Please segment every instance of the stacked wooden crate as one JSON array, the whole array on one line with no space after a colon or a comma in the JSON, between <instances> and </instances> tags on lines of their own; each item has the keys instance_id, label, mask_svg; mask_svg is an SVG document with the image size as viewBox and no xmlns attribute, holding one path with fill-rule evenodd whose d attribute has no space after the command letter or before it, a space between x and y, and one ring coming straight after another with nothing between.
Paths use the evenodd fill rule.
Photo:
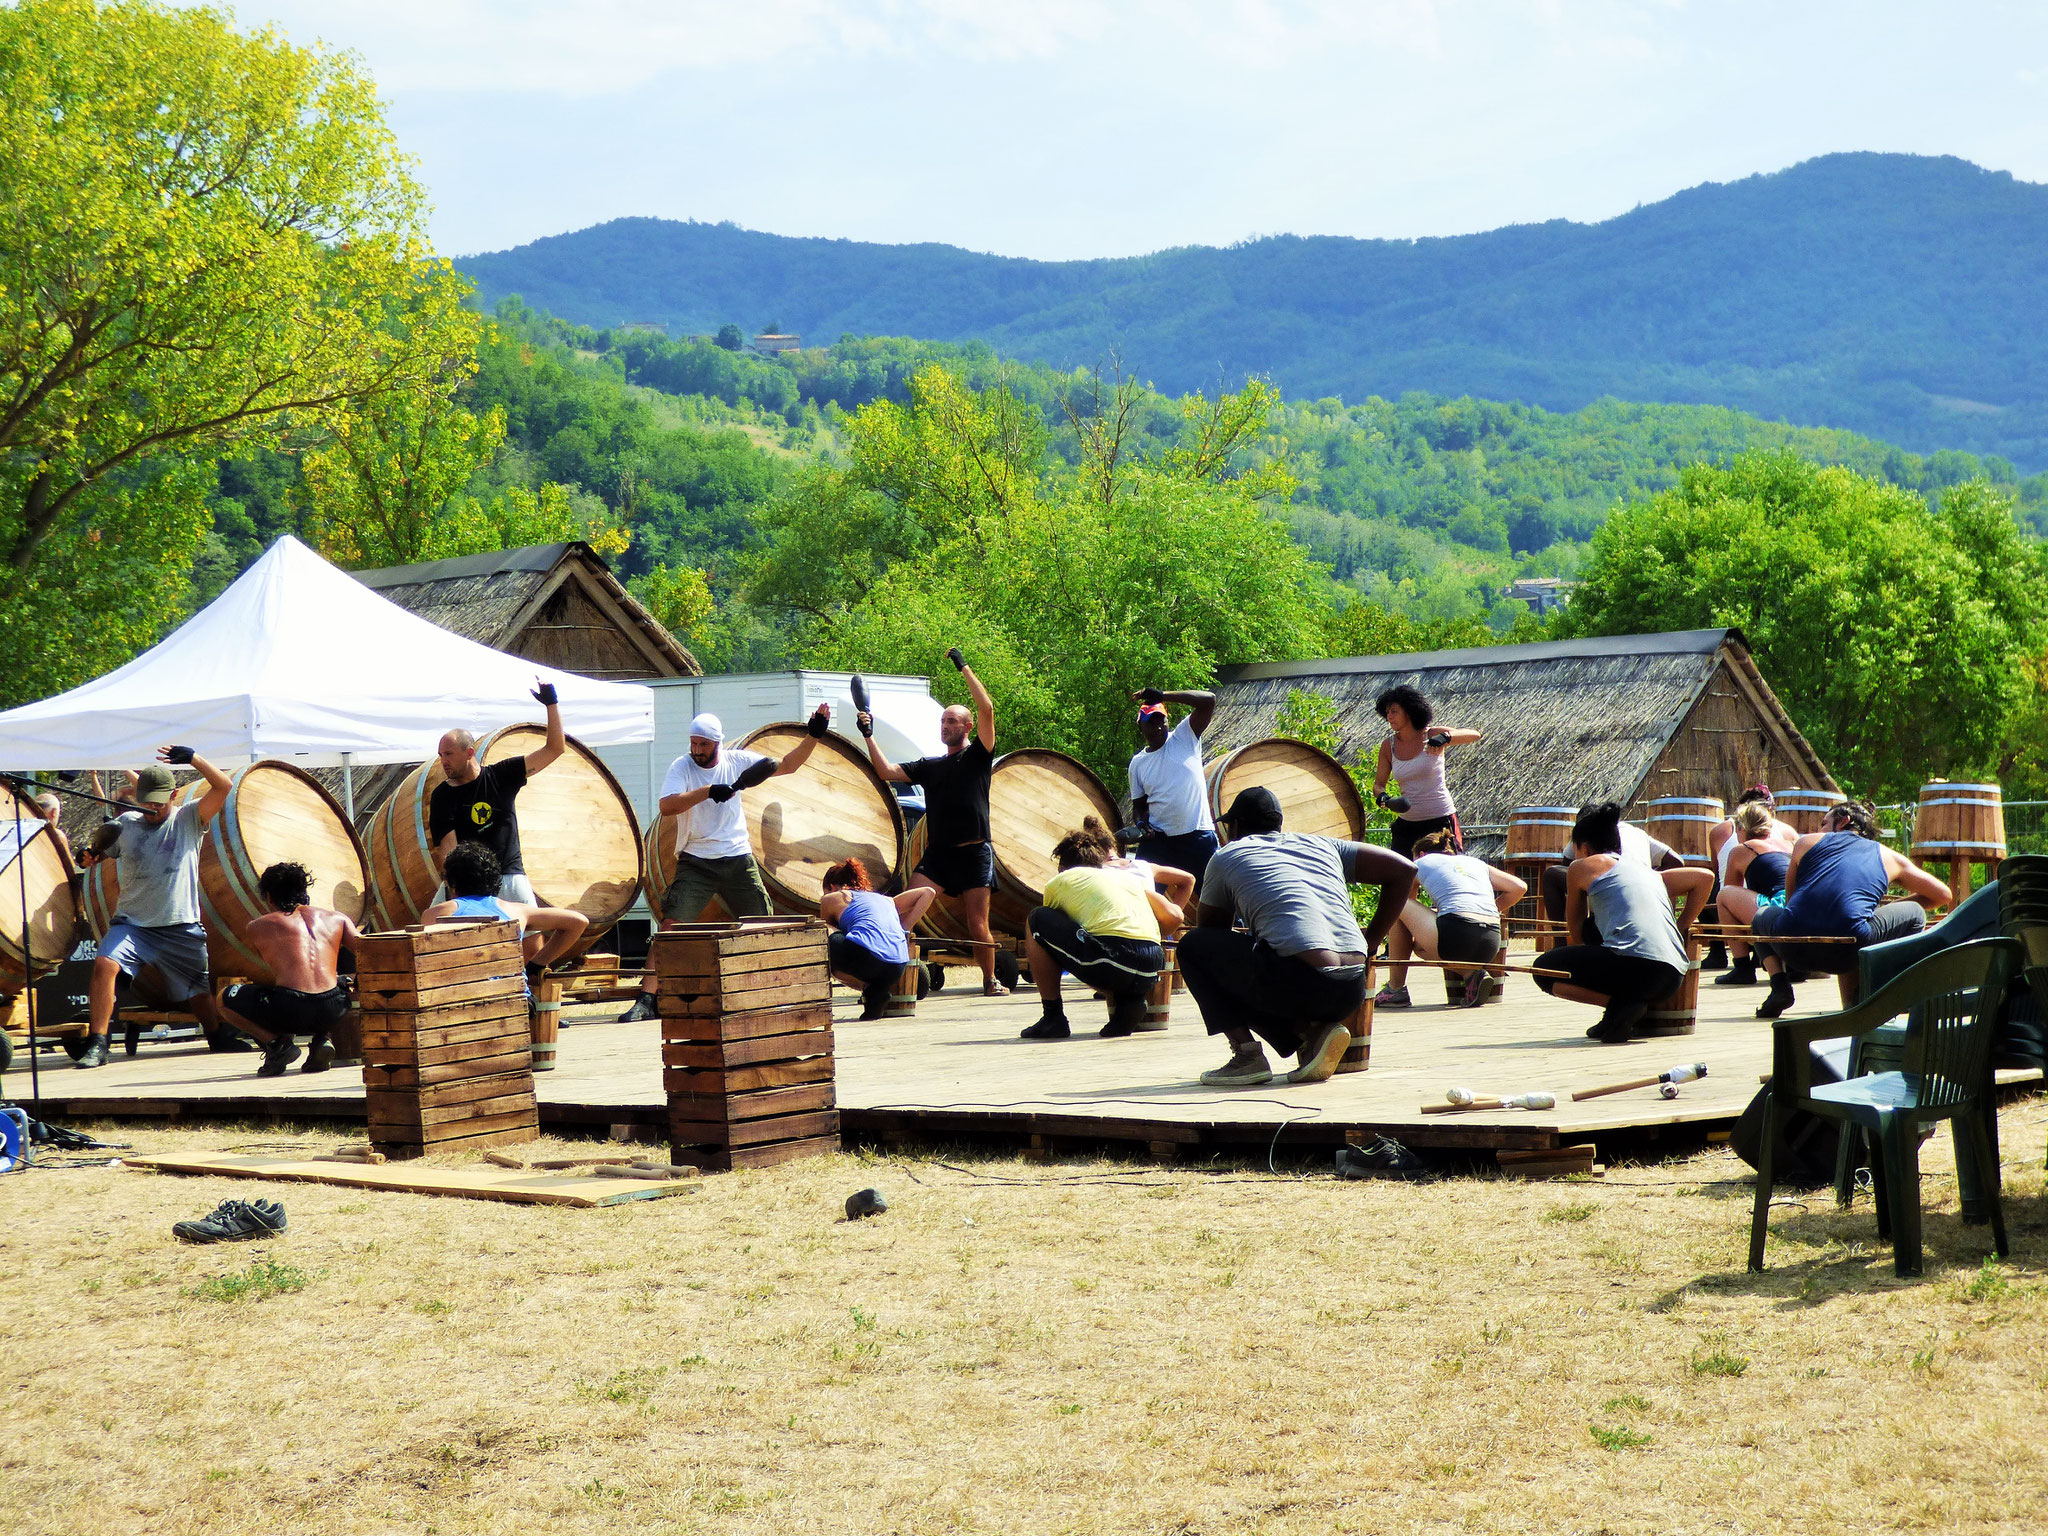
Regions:
<instances>
[{"instance_id":1,"label":"stacked wooden crate","mask_svg":"<svg viewBox=\"0 0 2048 1536\"><path fill-rule=\"evenodd\" d=\"M826 925L815 919L766 919L741 922L686 925L655 936L648 963L658 977L658 1005L673 1162L717 1169L767 1166L838 1149Z\"/></svg>"},{"instance_id":2,"label":"stacked wooden crate","mask_svg":"<svg viewBox=\"0 0 2048 1536\"><path fill-rule=\"evenodd\" d=\"M364 936L356 950L369 1137L378 1151L394 1156L418 1156L427 1151L488 1147L537 1139L538 1127L527 1001L518 926L506 921L439 925Z\"/></svg>"}]
</instances>

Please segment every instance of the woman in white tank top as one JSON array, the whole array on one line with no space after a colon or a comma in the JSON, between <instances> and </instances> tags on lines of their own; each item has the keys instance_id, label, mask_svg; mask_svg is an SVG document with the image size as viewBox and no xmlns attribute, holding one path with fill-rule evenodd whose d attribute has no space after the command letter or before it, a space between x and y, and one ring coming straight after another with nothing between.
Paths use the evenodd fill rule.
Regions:
<instances>
[{"instance_id":1,"label":"woman in white tank top","mask_svg":"<svg viewBox=\"0 0 2048 1536\"><path fill-rule=\"evenodd\" d=\"M1416 842L1431 832L1450 829L1457 849L1463 849L1456 823L1456 811L1444 778L1444 753L1448 747L1476 743L1482 739L1480 731L1433 726L1434 708L1417 689L1403 683L1387 690L1376 699L1375 710L1388 724L1392 734L1380 744L1375 767L1374 801L1395 814L1391 830L1391 849L1404 857L1412 857ZM1398 787L1398 796L1386 790L1390 777Z\"/></svg>"}]
</instances>

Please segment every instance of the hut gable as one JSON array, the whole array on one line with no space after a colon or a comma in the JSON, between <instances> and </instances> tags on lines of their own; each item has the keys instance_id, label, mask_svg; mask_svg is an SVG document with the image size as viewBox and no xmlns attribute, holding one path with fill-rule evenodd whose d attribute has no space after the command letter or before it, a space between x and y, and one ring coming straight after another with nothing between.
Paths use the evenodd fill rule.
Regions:
<instances>
[{"instance_id":1,"label":"hut gable","mask_svg":"<svg viewBox=\"0 0 2048 1536\"><path fill-rule=\"evenodd\" d=\"M1372 705L1382 691L1405 681L1433 700L1440 723L1481 730L1483 743L1448 754L1446 775L1473 852L1497 856L1507 815L1521 805L1570 805L1610 798L1629 806L1659 795L1715 795L1729 800L1742 784L1835 788L1834 781L1758 673L1737 630L1713 630L1398 655L1230 667L1218 673L1218 712L1203 745L1211 756L1276 732L1279 714L1294 689L1320 694L1333 702L1344 729L1340 757L1367 760L1386 732Z\"/></svg>"},{"instance_id":2,"label":"hut gable","mask_svg":"<svg viewBox=\"0 0 2048 1536\"><path fill-rule=\"evenodd\" d=\"M391 601L459 635L542 664L588 676L625 681L701 675L701 666L628 591L587 544L572 542L498 551L401 567L355 572L356 578Z\"/></svg>"}]
</instances>

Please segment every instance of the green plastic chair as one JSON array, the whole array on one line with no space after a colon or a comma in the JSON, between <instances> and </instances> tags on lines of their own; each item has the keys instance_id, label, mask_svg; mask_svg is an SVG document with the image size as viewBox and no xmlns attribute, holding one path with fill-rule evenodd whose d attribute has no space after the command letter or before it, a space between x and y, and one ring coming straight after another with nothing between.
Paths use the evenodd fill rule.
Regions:
<instances>
[{"instance_id":1,"label":"green plastic chair","mask_svg":"<svg viewBox=\"0 0 2048 1536\"><path fill-rule=\"evenodd\" d=\"M1750 1241L1749 1270L1762 1272L1773 1178L1772 1153L1784 1117L1802 1111L1842 1121L1874 1138L1882 1154L1872 1160L1879 1236L1892 1241L1896 1274L1907 1277L1923 1270L1918 1153L1922 1125L1949 1119L1960 1159L1966 1144L1989 1177L1984 1180L1995 1249L2000 1258L2009 1252L1993 1149L1996 1103L1990 1090L1989 1051L2005 995L2019 968L2020 946L2004 937L1957 945L1921 961L1854 1008L1830 1015L1774 1022L1774 1073L1767 1088ZM1901 1068L1817 1086L1812 1082L1810 1043L1823 1039L1866 1036L1902 1014L1908 1018Z\"/></svg>"}]
</instances>

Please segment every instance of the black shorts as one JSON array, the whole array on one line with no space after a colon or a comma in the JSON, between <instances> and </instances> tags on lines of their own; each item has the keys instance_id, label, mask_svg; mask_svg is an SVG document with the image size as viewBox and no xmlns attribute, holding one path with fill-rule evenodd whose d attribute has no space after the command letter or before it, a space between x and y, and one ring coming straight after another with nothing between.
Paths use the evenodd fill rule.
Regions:
<instances>
[{"instance_id":1,"label":"black shorts","mask_svg":"<svg viewBox=\"0 0 2048 1536\"><path fill-rule=\"evenodd\" d=\"M1073 917L1057 909L1040 907L1032 911L1027 922L1030 933L1052 957L1057 967L1086 985L1113 995L1144 994L1156 981L1163 964L1163 950L1158 942L1089 934Z\"/></svg>"},{"instance_id":2,"label":"black shorts","mask_svg":"<svg viewBox=\"0 0 2048 1536\"><path fill-rule=\"evenodd\" d=\"M930 880L949 898L958 898L971 889L992 889L995 883L993 847L991 843L982 842L947 848L929 847L913 872Z\"/></svg>"},{"instance_id":3,"label":"black shorts","mask_svg":"<svg viewBox=\"0 0 2048 1536\"><path fill-rule=\"evenodd\" d=\"M1441 830L1454 831L1455 851L1463 852L1462 840L1455 837L1456 820L1454 814L1440 817L1417 819L1398 817L1393 821L1390 830L1390 844L1392 851L1406 858L1412 858L1415 845L1421 838Z\"/></svg>"},{"instance_id":4,"label":"black shorts","mask_svg":"<svg viewBox=\"0 0 2048 1536\"><path fill-rule=\"evenodd\" d=\"M844 933L833 932L828 935L828 958L831 969L855 977L866 988L894 982L909 962L885 959Z\"/></svg>"},{"instance_id":5,"label":"black shorts","mask_svg":"<svg viewBox=\"0 0 2048 1536\"><path fill-rule=\"evenodd\" d=\"M1438 960L1452 963L1492 962L1501 946L1499 924L1455 914L1444 914L1437 917Z\"/></svg>"},{"instance_id":6,"label":"black shorts","mask_svg":"<svg viewBox=\"0 0 2048 1536\"><path fill-rule=\"evenodd\" d=\"M1569 983L1620 1003L1645 1002L1653 1005L1675 993L1685 980L1685 973L1670 964L1621 953L1596 945L1563 946L1538 955L1534 963L1540 969L1559 969L1571 972ZM1538 987L1551 994L1559 983L1555 977L1537 976Z\"/></svg>"},{"instance_id":7,"label":"black shorts","mask_svg":"<svg viewBox=\"0 0 2048 1536\"><path fill-rule=\"evenodd\" d=\"M244 983L227 988L221 999L228 1008L258 1027L280 1035L323 1035L332 1031L348 1010L348 993L339 985L326 992L308 993L278 986Z\"/></svg>"}]
</instances>

